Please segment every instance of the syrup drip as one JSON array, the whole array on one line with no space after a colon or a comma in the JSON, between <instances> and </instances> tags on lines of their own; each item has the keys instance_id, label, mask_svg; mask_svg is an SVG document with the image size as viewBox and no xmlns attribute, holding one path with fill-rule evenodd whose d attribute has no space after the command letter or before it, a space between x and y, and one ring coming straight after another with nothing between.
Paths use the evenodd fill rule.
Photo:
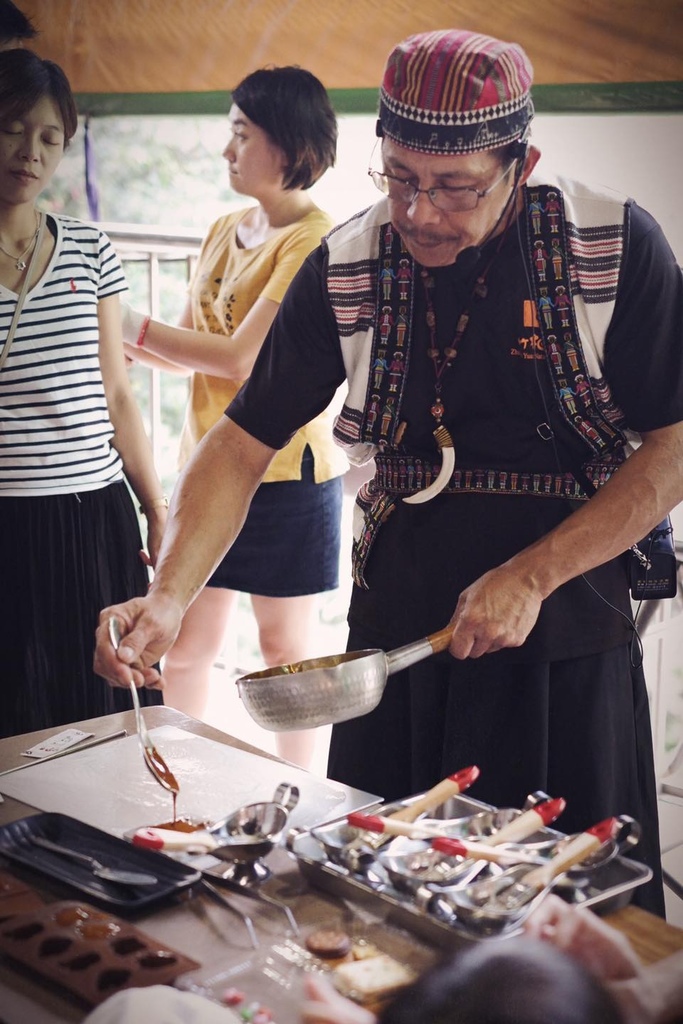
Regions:
<instances>
[{"instance_id":1,"label":"syrup drip","mask_svg":"<svg viewBox=\"0 0 683 1024\"><path fill-rule=\"evenodd\" d=\"M152 749L148 749L146 753L150 768L153 774L157 777L160 784L172 793L173 807L173 821L177 821L177 799L179 792L179 785L175 777L168 767L164 759L153 746Z\"/></svg>"}]
</instances>

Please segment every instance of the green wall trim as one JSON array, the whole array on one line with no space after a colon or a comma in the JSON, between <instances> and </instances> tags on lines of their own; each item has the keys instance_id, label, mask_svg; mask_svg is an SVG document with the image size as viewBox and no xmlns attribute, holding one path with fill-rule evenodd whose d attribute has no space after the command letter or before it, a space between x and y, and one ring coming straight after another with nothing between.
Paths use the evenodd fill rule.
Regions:
<instances>
[{"instance_id":1,"label":"green wall trim","mask_svg":"<svg viewBox=\"0 0 683 1024\"><path fill-rule=\"evenodd\" d=\"M629 113L654 112L662 113L683 111L683 82L654 82L650 83L604 83L561 85L539 85L532 90L536 110L540 113ZM173 93L81 93L76 96L79 112L95 116L183 114L226 114L230 106L230 92ZM336 110L341 114L361 113L374 114L377 108L377 89L330 89L330 95Z\"/></svg>"},{"instance_id":2,"label":"green wall trim","mask_svg":"<svg viewBox=\"0 0 683 1024\"><path fill-rule=\"evenodd\" d=\"M654 82L650 83L597 83L537 86L531 92L537 111L545 113L627 113L658 112L662 113L683 111L683 82Z\"/></svg>"}]
</instances>

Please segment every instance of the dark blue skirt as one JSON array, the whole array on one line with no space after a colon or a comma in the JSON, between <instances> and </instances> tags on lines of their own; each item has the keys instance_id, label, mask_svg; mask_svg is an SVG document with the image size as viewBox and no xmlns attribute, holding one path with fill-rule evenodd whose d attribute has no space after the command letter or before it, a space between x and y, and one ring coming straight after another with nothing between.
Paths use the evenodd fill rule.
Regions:
<instances>
[{"instance_id":1,"label":"dark blue skirt","mask_svg":"<svg viewBox=\"0 0 683 1024\"><path fill-rule=\"evenodd\" d=\"M269 597L286 597L318 594L338 587L342 501L343 489L341 476L319 484L314 481L312 452L306 448L302 462L302 480L264 483L255 492L242 532L206 585Z\"/></svg>"}]
</instances>

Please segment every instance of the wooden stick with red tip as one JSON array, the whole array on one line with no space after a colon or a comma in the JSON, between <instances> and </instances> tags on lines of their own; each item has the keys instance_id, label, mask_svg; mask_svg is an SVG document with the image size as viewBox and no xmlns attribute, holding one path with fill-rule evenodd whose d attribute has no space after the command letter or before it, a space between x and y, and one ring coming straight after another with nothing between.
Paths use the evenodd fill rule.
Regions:
<instances>
[{"instance_id":1,"label":"wooden stick with red tip","mask_svg":"<svg viewBox=\"0 0 683 1024\"><path fill-rule=\"evenodd\" d=\"M540 828L548 825L560 815L566 806L566 802L562 797L547 800L524 812L489 837L486 845L478 841L466 842L450 837L437 837L431 841L432 848L451 856L467 856L473 859L489 860L494 862L505 863L502 857L509 858L508 864L516 857L516 863L521 863L528 859L535 860L524 855L519 856L511 851L497 851L496 847L504 843L519 842L535 832ZM502 854L498 862L492 853ZM464 853L462 847L467 847Z\"/></svg>"},{"instance_id":2,"label":"wooden stick with red tip","mask_svg":"<svg viewBox=\"0 0 683 1024\"><path fill-rule=\"evenodd\" d=\"M417 822L413 824L408 822L397 820L394 816L368 815L361 812L352 812L346 817L349 825L372 832L383 833L389 836L406 836L413 839L428 839L434 837L452 838L443 830L449 826L431 822ZM489 838L488 845L492 847L522 839L555 820L566 806L566 802L562 797L546 801L534 808L524 812ZM480 844L472 843L473 847Z\"/></svg>"},{"instance_id":3,"label":"wooden stick with red tip","mask_svg":"<svg viewBox=\"0 0 683 1024\"><path fill-rule=\"evenodd\" d=\"M390 820L413 822L424 812L441 805L449 799L463 792L471 786L480 775L480 769L474 765L460 770L441 781L420 797L406 806L387 816Z\"/></svg>"},{"instance_id":4,"label":"wooden stick with red tip","mask_svg":"<svg viewBox=\"0 0 683 1024\"><path fill-rule=\"evenodd\" d=\"M542 859L530 853L511 850L502 850L490 845L479 842L463 840L444 836L439 836L431 840L431 845L435 850L450 856L457 856L472 860L481 860L509 866L528 863L537 865L542 863Z\"/></svg>"},{"instance_id":5,"label":"wooden stick with red tip","mask_svg":"<svg viewBox=\"0 0 683 1024\"><path fill-rule=\"evenodd\" d=\"M517 842L526 838L541 828L547 826L557 819L567 806L564 798L559 797L547 800L524 812L503 826L491 836L486 839L491 846L497 846L502 843Z\"/></svg>"},{"instance_id":6,"label":"wooden stick with red tip","mask_svg":"<svg viewBox=\"0 0 683 1024\"><path fill-rule=\"evenodd\" d=\"M556 878L585 859L618 833L621 823L616 816L602 821L575 837L563 847L546 863L529 871L519 866L508 869L501 874L470 885L454 897L460 908L459 913L466 915L474 909L479 913L484 905L489 905L491 911L519 921L519 915L526 913L551 889Z\"/></svg>"},{"instance_id":7,"label":"wooden stick with red tip","mask_svg":"<svg viewBox=\"0 0 683 1024\"><path fill-rule=\"evenodd\" d=\"M541 890L549 886L555 878L586 858L603 844L616 835L620 826L618 817L610 817L600 822L578 835L541 867L537 868L526 874L519 880L519 884L530 888Z\"/></svg>"},{"instance_id":8,"label":"wooden stick with red tip","mask_svg":"<svg viewBox=\"0 0 683 1024\"><path fill-rule=\"evenodd\" d=\"M409 823L414 821L425 811L434 809L471 786L481 773L477 766L469 766L444 779L414 801L387 816L366 816L373 819L378 818L388 821ZM375 850L391 839L394 834L407 834L403 832L396 833L374 828L366 829L364 825L353 826L375 834L363 837L362 842ZM356 846L361 839L357 838L348 847ZM347 820L350 825L354 825L349 816Z\"/></svg>"},{"instance_id":9,"label":"wooden stick with red tip","mask_svg":"<svg viewBox=\"0 0 683 1024\"><path fill-rule=\"evenodd\" d=\"M443 825L432 822L407 822L380 815L370 815L359 812L352 812L347 817L348 824L355 828L375 833L379 833L389 836L405 836L412 839L428 839L447 835Z\"/></svg>"}]
</instances>

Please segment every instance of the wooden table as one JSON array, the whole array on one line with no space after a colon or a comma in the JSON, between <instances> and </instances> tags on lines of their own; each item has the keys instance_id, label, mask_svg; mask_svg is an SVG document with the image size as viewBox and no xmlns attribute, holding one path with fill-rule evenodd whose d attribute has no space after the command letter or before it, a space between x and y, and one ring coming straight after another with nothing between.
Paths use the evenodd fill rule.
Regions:
<instances>
[{"instance_id":1,"label":"wooden table","mask_svg":"<svg viewBox=\"0 0 683 1024\"><path fill-rule=\"evenodd\" d=\"M627 936L644 964L653 963L683 948L683 930L667 923L660 918L635 906L628 906L605 916L605 920Z\"/></svg>"},{"instance_id":2,"label":"wooden table","mask_svg":"<svg viewBox=\"0 0 683 1024\"><path fill-rule=\"evenodd\" d=\"M133 922L154 938L199 960L211 972L252 953L247 934L237 918L210 902L204 894L190 900L180 900ZM0 1019L6 1024L57 1024L81 1021L86 1013L70 997L44 987L30 975L14 969L9 962L0 959ZM303 930L339 915L339 902L332 896L312 890L302 878L293 860L280 848L272 853L274 892L291 906ZM683 947L683 931L638 908L629 906L609 915L606 920L627 935L645 962L655 961ZM279 759L171 708L157 707L144 710L149 728L170 725L275 761ZM260 936L273 943L286 928L286 921L254 901L225 893L232 902L252 917ZM0 773L24 762L20 752L54 733L53 729L0 740ZM131 735L135 729L133 713L127 712L73 724L100 737L124 728ZM0 804L0 825L36 812L36 807L6 796ZM48 900L68 898L63 892L53 892L46 884L44 894ZM357 792L341 786L351 794Z\"/></svg>"}]
</instances>

